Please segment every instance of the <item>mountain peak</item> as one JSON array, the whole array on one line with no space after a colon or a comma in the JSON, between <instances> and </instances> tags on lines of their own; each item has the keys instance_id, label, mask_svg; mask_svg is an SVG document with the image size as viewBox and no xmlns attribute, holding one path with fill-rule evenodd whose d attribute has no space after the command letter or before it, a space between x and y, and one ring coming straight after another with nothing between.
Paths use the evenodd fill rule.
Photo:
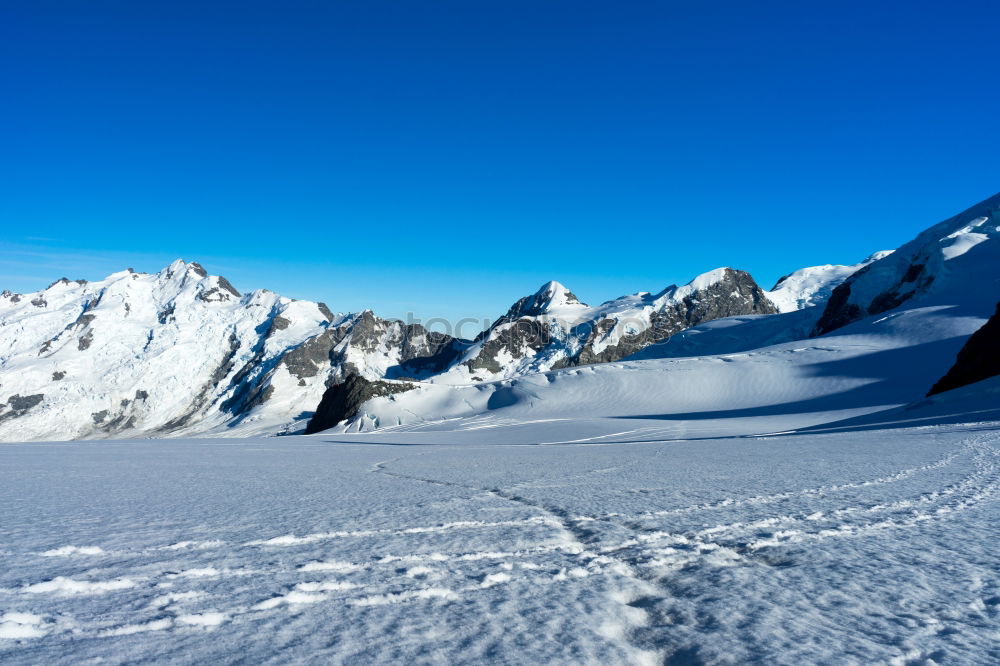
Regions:
<instances>
[{"instance_id":1,"label":"mountain peak","mask_svg":"<svg viewBox=\"0 0 1000 666\"><path fill-rule=\"evenodd\" d=\"M554 309L567 307L578 308L585 308L589 306L580 302L576 296L563 285L556 281L549 281L541 286L533 295L520 299L510 310L506 318L511 319L544 315Z\"/></svg>"},{"instance_id":2,"label":"mountain peak","mask_svg":"<svg viewBox=\"0 0 1000 666\"><path fill-rule=\"evenodd\" d=\"M737 272L729 267L721 267L701 274L697 276L685 285L696 291L701 290L720 282L730 275Z\"/></svg>"},{"instance_id":3,"label":"mountain peak","mask_svg":"<svg viewBox=\"0 0 1000 666\"><path fill-rule=\"evenodd\" d=\"M536 292L534 296L536 301L540 302L544 302L551 306L558 305L580 305L581 303L573 293L566 287L558 281L549 281L540 287Z\"/></svg>"},{"instance_id":4,"label":"mountain peak","mask_svg":"<svg viewBox=\"0 0 1000 666\"><path fill-rule=\"evenodd\" d=\"M537 317L549 314L554 310L569 308L575 310L583 310L590 307L578 300L576 296L563 285L556 281L549 281L541 286L534 294L522 298L512 305L506 314L495 322L494 327L502 323L516 320L525 317Z\"/></svg>"},{"instance_id":5,"label":"mountain peak","mask_svg":"<svg viewBox=\"0 0 1000 666\"><path fill-rule=\"evenodd\" d=\"M208 277L208 273L202 265L195 261L188 262L181 258L178 258L173 261L159 273L167 278L171 278L176 275L185 275L190 273L199 278L203 278Z\"/></svg>"},{"instance_id":6,"label":"mountain peak","mask_svg":"<svg viewBox=\"0 0 1000 666\"><path fill-rule=\"evenodd\" d=\"M878 251L872 254L866 258L861 262L861 265L866 265L882 259L892 254L896 250L881 250L883 251Z\"/></svg>"}]
</instances>

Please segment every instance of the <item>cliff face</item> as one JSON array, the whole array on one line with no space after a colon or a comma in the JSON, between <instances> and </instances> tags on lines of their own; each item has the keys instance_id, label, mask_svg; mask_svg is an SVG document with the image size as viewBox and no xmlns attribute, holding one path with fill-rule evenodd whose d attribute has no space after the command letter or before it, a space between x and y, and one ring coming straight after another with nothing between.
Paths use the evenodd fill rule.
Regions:
<instances>
[{"instance_id":1,"label":"cliff face","mask_svg":"<svg viewBox=\"0 0 1000 666\"><path fill-rule=\"evenodd\" d=\"M959 352L955 364L929 391L928 396L947 391L995 376L1000 375L1000 303L998 303L996 311L983 327L974 333Z\"/></svg>"}]
</instances>

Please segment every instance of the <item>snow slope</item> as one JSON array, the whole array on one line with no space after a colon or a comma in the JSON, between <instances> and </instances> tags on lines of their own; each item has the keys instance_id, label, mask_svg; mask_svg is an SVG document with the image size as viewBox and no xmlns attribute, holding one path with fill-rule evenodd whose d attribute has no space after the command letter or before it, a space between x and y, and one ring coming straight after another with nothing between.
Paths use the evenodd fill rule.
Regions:
<instances>
[{"instance_id":1,"label":"snow slope","mask_svg":"<svg viewBox=\"0 0 1000 666\"><path fill-rule=\"evenodd\" d=\"M834 288L838 286L851 275L871 263L889 255L893 251L881 251L873 254L860 263L852 265L826 265L803 268L779 279L774 288L767 293L767 297L777 308L779 312L785 313L819 305L828 300Z\"/></svg>"},{"instance_id":2,"label":"snow slope","mask_svg":"<svg viewBox=\"0 0 1000 666\"><path fill-rule=\"evenodd\" d=\"M634 432L660 423L656 420L584 419L554 435L538 422L513 421L476 429L466 420L441 425L420 444L403 431L262 439L127 441L0 445L0 502L4 507L0 578L0 662L10 664L146 663L603 663L612 664L993 663L1000 660L1000 551L996 548L1000 477L1000 415L971 412L940 425L914 407L907 423L872 423L830 432L757 436L758 419L733 415L735 437L708 438Z\"/></svg>"},{"instance_id":3,"label":"snow slope","mask_svg":"<svg viewBox=\"0 0 1000 666\"><path fill-rule=\"evenodd\" d=\"M456 427L450 420L459 419L474 429L507 422L545 422L553 440L566 439L557 433L594 418L595 436L610 418L654 423L636 427L637 439L646 428L657 438L735 435L751 425L756 432L779 431L885 409L920 399L950 365L967 337L987 320L972 303L963 307L936 305L902 311L892 316L862 321L819 339L791 342L740 353L620 362L546 372L503 381L456 386L421 384L409 392L369 400L357 417L334 430L341 432L402 430L416 438L420 432L434 432L441 422L448 429Z\"/></svg>"}]
</instances>

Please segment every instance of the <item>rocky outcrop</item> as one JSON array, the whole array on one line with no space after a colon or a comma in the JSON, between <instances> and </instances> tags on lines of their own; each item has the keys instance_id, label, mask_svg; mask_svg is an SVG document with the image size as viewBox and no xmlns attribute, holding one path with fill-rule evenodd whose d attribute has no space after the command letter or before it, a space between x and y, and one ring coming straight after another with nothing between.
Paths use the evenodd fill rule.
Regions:
<instances>
[{"instance_id":1,"label":"rocky outcrop","mask_svg":"<svg viewBox=\"0 0 1000 666\"><path fill-rule=\"evenodd\" d=\"M366 402L374 398L401 393L415 388L413 384L400 382L370 381L358 375L349 375L345 380L327 388L305 430L306 434L316 433L333 427L357 415L359 408Z\"/></svg>"},{"instance_id":2,"label":"rocky outcrop","mask_svg":"<svg viewBox=\"0 0 1000 666\"><path fill-rule=\"evenodd\" d=\"M869 299L855 298L852 289L856 281L863 281L871 268L866 266L833 290L826 307L814 330L813 335L821 335L856 321L866 316L878 314L896 308L911 298L925 291L933 284L935 277L929 270L926 263L912 263L905 270L899 280L879 292Z\"/></svg>"},{"instance_id":3,"label":"rocky outcrop","mask_svg":"<svg viewBox=\"0 0 1000 666\"><path fill-rule=\"evenodd\" d=\"M996 311L986 323L969 338L959 353L954 365L929 391L928 396L937 394L1000 375L1000 303L998 303Z\"/></svg>"},{"instance_id":4,"label":"rocky outcrop","mask_svg":"<svg viewBox=\"0 0 1000 666\"><path fill-rule=\"evenodd\" d=\"M0 421L17 418L23 416L32 409L42 403L45 394L35 394L23 396L16 394L8 399L6 403L0 405Z\"/></svg>"},{"instance_id":5,"label":"rocky outcrop","mask_svg":"<svg viewBox=\"0 0 1000 666\"><path fill-rule=\"evenodd\" d=\"M366 366L380 368L379 360L384 359L381 372L375 373L390 378L409 376L414 377L424 377L438 372L447 367L470 343L442 333L430 331L420 324L406 324L400 321L379 318L369 309L355 316L350 323L349 341L340 356L348 373L366 374L355 360L360 356L367 359Z\"/></svg>"},{"instance_id":6,"label":"rocky outcrop","mask_svg":"<svg viewBox=\"0 0 1000 666\"><path fill-rule=\"evenodd\" d=\"M642 293L623 297L592 307L580 302L574 294L557 282L549 282L532 295L519 300L485 332L479 336L460 361L464 373L472 380L513 376L524 372L541 371L578 365L616 361L700 323L723 317L752 314L776 314L778 310L748 273L730 268L722 268L702 275L683 287L671 286L657 294ZM463 377L454 369L450 374Z\"/></svg>"},{"instance_id":7,"label":"rocky outcrop","mask_svg":"<svg viewBox=\"0 0 1000 666\"><path fill-rule=\"evenodd\" d=\"M726 268L719 279L675 300L667 301L661 308L650 315L650 327L634 334L625 334L614 343L600 348L599 342L613 332L618 322L610 318L601 319L595 324L578 354L569 360L568 365L612 362L630 355L648 346L665 340L679 332L705 322L732 316L754 314L775 314L779 311L747 272Z\"/></svg>"}]
</instances>

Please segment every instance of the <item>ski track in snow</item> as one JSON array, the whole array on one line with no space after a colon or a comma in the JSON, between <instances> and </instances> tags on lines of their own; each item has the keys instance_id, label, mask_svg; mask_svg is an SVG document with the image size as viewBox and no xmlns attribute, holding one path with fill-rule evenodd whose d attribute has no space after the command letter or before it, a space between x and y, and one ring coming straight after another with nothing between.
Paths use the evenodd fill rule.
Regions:
<instances>
[{"instance_id":1,"label":"ski track in snow","mask_svg":"<svg viewBox=\"0 0 1000 666\"><path fill-rule=\"evenodd\" d=\"M468 484L398 471L403 456L373 464L368 473L399 483L448 487L463 492L462 499L485 498L513 505L534 515L510 520L465 520L434 524L268 536L240 543L195 538L134 550L71 544L36 553L39 558L79 563L80 575L28 581L16 588L0 589L0 633L0 651L7 644L25 645L48 634L103 639L171 631L217 631L240 618L299 611L306 607L334 603L358 608L432 603L446 604L509 587L527 586L539 590L597 576L610 579L608 601L621 607L616 618L601 623L597 630L609 640L622 644L629 660L651 662L664 658L651 627L661 627L673 621L660 610L671 596L670 573L693 567L776 566L782 546L861 537L888 530L906 530L949 519L996 496L1000 485L995 435L975 435L935 461L863 480L742 498L734 497L665 510L629 513L581 514L525 495L526 490L546 484L519 483L504 487ZM408 540L417 545L428 536L464 532L492 542L494 532L525 531L523 539L531 545L515 549L399 552L361 561L286 557L302 548L342 540ZM155 593L153 602L137 607L133 619L110 625L98 618L78 619L57 610L62 602L134 592L139 588ZM870 503L851 499L852 491L892 486L960 463L970 468L958 480L923 492ZM296 576L302 579L247 604L229 605L219 590L219 581L243 579L283 581ZM755 519L721 522L696 530L674 530L671 521L679 516L704 514L707 521L715 512L750 508ZM217 554L227 562L246 554L246 567L171 565L172 554ZM100 578L90 562L103 555L121 558L114 577ZM563 482L613 472L635 464L631 462L564 475ZM259 567L260 553L281 553L269 567ZM810 502L808 510L782 511L784 504ZM1000 597L983 600L982 609L996 609ZM213 588L199 588L202 580L214 582ZM156 562L156 571L149 556L167 557ZM41 598L51 599L41 607L35 602Z\"/></svg>"}]
</instances>

